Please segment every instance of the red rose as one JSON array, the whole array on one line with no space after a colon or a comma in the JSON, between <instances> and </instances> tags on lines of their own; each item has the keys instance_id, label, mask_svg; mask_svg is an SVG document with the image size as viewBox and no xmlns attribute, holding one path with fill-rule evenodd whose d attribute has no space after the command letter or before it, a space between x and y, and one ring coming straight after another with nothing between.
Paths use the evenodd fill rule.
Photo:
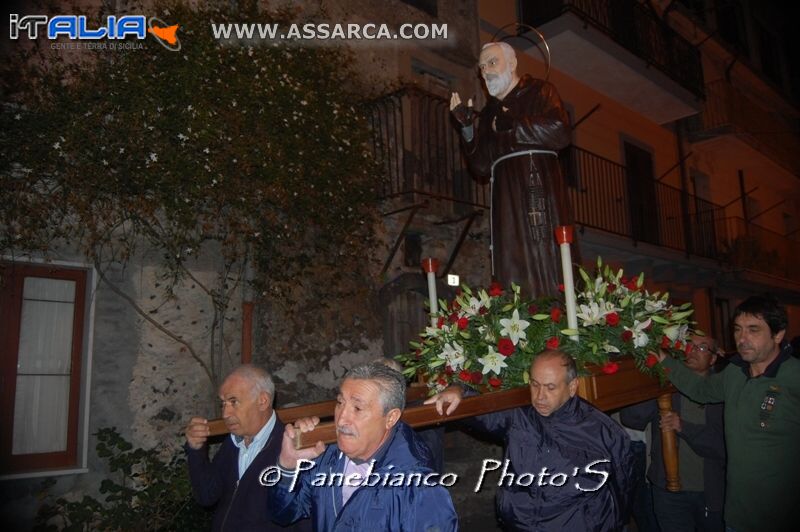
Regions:
<instances>
[{"instance_id":1,"label":"red rose","mask_svg":"<svg viewBox=\"0 0 800 532\"><path fill-rule=\"evenodd\" d=\"M557 337L552 337L546 341L546 347L549 349L557 349L559 346L559 338Z\"/></svg>"},{"instance_id":2,"label":"red rose","mask_svg":"<svg viewBox=\"0 0 800 532\"><path fill-rule=\"evenodd\" d=\"M660 346L662 349L666 349L670 347L671 344L671 340L666 336L662 336L662 338Z\"/></svg>"},{"instance_id":3,"label":"red rose","mask_svg":"<svg viewBox=\"0 0 800 532\"><path fill-rule=\"evenodd\" d=\"M457 320L457 325L460 330L463 330L467 328L469 324L469 319L466 317L462 317Z\"/></svg>"},{"instance_id":4,"label":"red rose","mask_svg":"<svg viewBox=\"0 0 800 532\"><path fill-rule=\"evenodd\" d=\"M513 354L515 350L515 346L511 340L507 338L501 338L498 342L497 346L498 348L498 352L504 356L509 356Z\"/></svg>"},{"instance_id":5,"label":"red rose","mask_svg":"<svg viewBox=\"0 0 800 532\"><path fill-rule=\"evenodd\" d=\"M616 362L607 362L601 369L603 373L610 375L614 374L615 373L619 370L619 364Z\"/></svg>"},{"instance_id":6,"label":"red rose","mask_svg":"<svg viewBox=\"0 0 800 532\"><path fill-rule=\"evenodd\" d=\"M458 320L459 319L457 313L454 312L450 314L449 318L448 318L451 323L456 323Z\"/></svg>"},{"instance_id":7,"label":"red rose","mask_svg":"<svg viewBox=\"0 0 800 532\"><path fill-rule=\"evenodd\" d=\"M483 379L483 375L480 371L476 371L471 373L471 380L473 384L480 384Z\"/></svg>"},{"instance_id":8,"label":"red rose","mask_svg":"<svg viewBox=\"0 0 800 532\"><path fill-rule=\"evenodd\" d=\"M646 367L651 368L659 362L658 357L651 353L646 358L645 363Z\"/></svg>"},{"instance_id":9,"label":"red rose","mask_svg":"<svg viewBox=\"0 0 800 532\"><path fill-rule=\"evenodd\" d=\"M683 348L683 344L679 341L676 341L675 346L674 344L674 349L679 350L680 350Z\"/></svg>"},{"instance_id":10,"label":"red rose","mask_svg":"<svg viewBox=\"0 0 800 532\"><path fill-rule=\"evenodd\" d=\"M532 304L528 306L528 311L530 315L534 315L534 314L538 313L538 307L536 304Z\"/></svg>"},{"instance_id":11,"label":"red rose","mask_svg":"<svg viewBox=\"0 0 800 532\"><path fill-rule=\"evenodd\" d=\"M437 321L437 328L443 328L445 321L444 317L439 317Z\"/></svg>"},{"instance_id":12,"label":"red rose","mask_svg":"<svg viewBox=\"0 0 800 532\"><path fill-rule=\"evenodd\" d=\"M633 332L629 330L624 330L621 334L621 338L623 341L628 342L632 341L633 337Z\"/></svg>"},{"instance_id":13,"label":"red rose","mask_svg":"<svg viewBox=\"0 0 800 532\"><path fill-rule=\"evenodd\" d=\"M607 287L607 290L609 294L613 293L616 289L617 287L615 284L611 283L609 283Z\"/></svg>"},{"instance_id":14,"label":"red rose","mask_svg":"<svg viewBox=\"0 0 800 532\"><path fill-rule=\"evenodd\" d=\"M495 297L501 296L503 294L503 290L502 285L498 282L495 281L490 284L489 290L488 292L490 296Z\"/></svg>"},{"instance_id":15,"label":"red rose","mask_svg":"<svg viewBox=\"0 0 800 532\"><path fill-rule=\"evenodd\" d=\"M502 384L502 380L496 377L491 377L488 381L489 385L490 385L495 388L499 388Z\"/></svg>"},{"instance_id":16,"label":"red rose","mask_svg":"<svg viewBox=\"0 0 800 532\"><path fill-rule=\"evenodd\" d=\"M558 290L563 293L565 290L564 284L562 283L561 282L558 286Z\"/></svg>"},{"instance_id":17,"label":"red rose","mask_svg":"<svg viewBox=\"0 0 800 532\"><path fill-rule=\"evenodd\" d=\"M465 382L470 382L471 378L471 375L469 371L465 369L464 369L459 372L459 379Z\"/></svg>"},{"instance_id":18,"label":"red rose","mask_svg":"<svg viewBox=\"0 0 800 532\"><path fill-rule=\"evenodd\" d=\"M627 288L631 291L638 291L637 280L636 278L632 278L630 281L625 284L626 288Z\"/></svg>"},{"instance_id":19,"label":"red rose","mask_svg":"<svg viewBox=\"0 0 800 532\"><path fill-rule=\"evenodd\" d=\"M615 327L619 324L620 320L620 319L619 315L615 312L611 312L605 316L606 322L609 326Z\"/></svg>"},{"instance_id":20,"label":"red rose","mask_svg":"<svg viewBox=\"0 0 800 532\"><path fill-rule=\"evenodd\" d=\"M444 370L446 375L448 376L452 376L454 372L453 368L449 365L446 365Z\"/></svg>"},{"instance_id":21,"label":"red rose","mask_svg":"<svg viewBox=\"0 0 800 532\"><path fill-rule=\"evenodd\" d=\"M447 384L447 380L443 378L439 378L437 382L442 386L446 386Z\"/></svg>"},{"instance_id":22,"label":"red rose","mask_svg":"<svg viewBox=\"0 0 800 532\"><path fill-rule=\"evenodd\" d=\"M561 315L561 309L557 307L555 307L550 311L551 320L556 323L560 321Z\"/></svg>"}]
</instances>

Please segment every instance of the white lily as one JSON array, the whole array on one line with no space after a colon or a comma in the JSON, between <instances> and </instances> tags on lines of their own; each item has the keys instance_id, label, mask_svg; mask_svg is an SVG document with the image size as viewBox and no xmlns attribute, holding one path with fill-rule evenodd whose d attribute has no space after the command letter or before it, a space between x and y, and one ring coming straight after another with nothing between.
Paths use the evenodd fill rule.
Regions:
<instances>
[{"instance_id":1,"label":"white lily","mask_svg":"<svg viewBox=\"0 0 800 532\"><path fill-rule=\"evenodd\" d=\"M667 305L666 301L660 300L656 300L654 301L650 299L645 299L645 304L644 302L645 310L649 313L654 313L662 311Z\"/></svg>"},{"instance_id":2,"label":"white lily","mask_svg":"<svg viewBox=\"0 0 800 532\"><path fill-rule=\"evenodd\" d=\"M579 306L580 312L576 312L576 316L582 320L583 326L590 326L599 324L601 319L609 313L619 311L612 302L600 300L598 301L591 301L588 305L582 304Z\"/></svg>"},{"instance_id":3,"label":"white lily","mask_svg":"<svg viewBox=\"0 0 800 532\"><path fill-rule=\"evenodd\" d=\"M517 309L515 309L512 314L512 318L510 319L505 318L500 320L500 323L503 327L500 332L501 335L509 337L514 345L516 346L521 338L526 339L525 329L531 324L527 321L519 319L519 313Z\"/></svg>"},{"instance_id":4,"label":"white lily","mask_svg":"<svg viewBox=\"0 0 800 532\"><path fill-rule=\"evenodd\" d=\"M459 343L454 341L451 346L450 342L445 344L442 351L438 355L439 359L444 359L446 363L455 371L461 370L460 369L465 360L463 348Z\"/></svg>"},{"instance_id":5,"label":"white lily","mask_svg":"<svg viewBox=\"0 0 800 532\"><path fill-rule=\"evenodd\" d=\"M684 342L688 331L688 324L684 324L682 325L672 325L664 328L663 332L672 342L679 341Z\"/></svg>"},{"instance_id":6,"label":"white lily","mask_svg":"<svg viewBox=\"0 0 800 532\"><path fill-rule=\"evenodd\" d=\"M491 345L488 348L487 354L483 357L478 358L478 362L483 363L482 373L486 374L492 371L498 375L502 369L508 366L504 361L504 357L495 351Z\"/></svg>"},{"instance_id":7,"label":"white lily","mask_svg":"<svg viewBox=\"0 0 800 532\"><path fill-rule=\"evenodd\" d=\"M465 313L470 316L475 316L479 314L482 305L480 300L473 296L469 300L467 306L463 308Z\"/></svg>"},{"instance_id":8,"label":"white lily","mask_svg":"<svg viewBox=\"0 0 800 532\"><path fill-rule=\"evenodd\" d=\"M645 331L652 321L649 318L643 322L639 322L638 320L634 320L633 328L625 327L624 329L633 333L633 343L635 347L645 347L649 342L649 338Z\"/></svg>"},{"instance_id":9,"label":"white lily","mask_svg":"<svg viewBox=\"0 0 800 532\"><path fill-rule=\"evenodd\" d=\"M603 352L604 351L607 353L620 353L620 350L616 347L611 344L607 341L602 345Z\"/></svg>"}]
</instances>

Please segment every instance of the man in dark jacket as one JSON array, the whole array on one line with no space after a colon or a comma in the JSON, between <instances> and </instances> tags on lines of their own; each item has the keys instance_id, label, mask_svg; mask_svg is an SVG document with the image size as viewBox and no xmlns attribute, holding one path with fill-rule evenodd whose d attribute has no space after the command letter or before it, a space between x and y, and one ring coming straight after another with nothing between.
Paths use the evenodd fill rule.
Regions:
<instances>
[{"instance_id":1,"label":"man in dark jacket","mask_svg":"<svg viewBox=\"0 0 800 532\"><path fill-rule=\"evenodd\" d=\"M304 418L286 427L279 462L280 479L275 483L268 504L274 520L289 524L299 518L311 517L316 531L346 530L351 531L415 531L444 532L458 529L457 517L449 494L443 485L451 485L447 475L440 475L428 467L430 459L429 450L409 426L399 420L405 404L405 379L400 373L382 364L356 366L347 373L340 387L335 412L337 443L326 447L319 441L315 447L297 450L294 441L296 431L309 432L320 422L318 418Z\"/></svg>"},{"instance_id":2,"label":"man in dark jacket","mask_svg":"<svg viewBox=\"0 0 800 532\"><path fill-rule=\"evenodd\" d=\"M505 459L502 469L493 469L502 475L498 478L497 512L504 527L509 530L544 531L606 531L621 530L628 520L632 486L633 460L629 437L618 424L576 395L578 384L575 361L567 354L557 351L544 351L535 358L530 371L531 406L472 417L473 427L505 440ZM452 386L425 402L434 404L441 415L444 403L450 403L447 414L456 410L463 393L459 386ZM476 489L488 485L482 475ZM488 470L485 461L482 473Z\"/></svg>"},{"instance_id":3,"label":"man in dark jacket","mask_svg":"<svg viewBox=\"0 0 800 532\"><path fill-rule=\"evenodd\" d=\"M204 506L215 506L212 531L245 531L286 530L272 522L267 507L270 491L258 482L261 471L274 464L279 454L284 427L273 411L274 384L268 372L256 366L244 365L234 370L224 381L219 391L224 421L231 434L225 438L213 460L209 460L207 440L209 435L208 420L193 416L185 432L187 441L185 447L193 493L198 503ZM307 522L295 530L311 529Z\"/></svg>"},{"instance_id":4,"label":"man in dark jacket","mask_svg":"<svg viewBox=\"0 0 800 532\"><path fill-rule=\"evenodd\" d=\"M505 42L485 44L480 54L479 67L490 97L475 122L471 101L465 106L456 92L452 94L450 108L462 131L464 153L473 173L481 181L489 180L494 166L494 179L491 186L492 202L491 206L493 273L503 285L509 286L512 281L521 286L528 297L558 296L560 277L560 257L553 230L556 226L571 224L569 198L556 153L569 144L571 136L568 117L555 87L548 82L525 75L520 78L516 71L517 61L513 48Z\"/></svg>"},{"instance_id":5,"label":"man in dark jacket","mask_svg":"<svg viewBox=\"0 0 800 532\"><path fill-rule=\"evenodd\" d=\"M724 530L723 515L725 480L725 451L722 404L701 405L676 392L672 397L672 411L663 416L659 415L658 406L655 400L649 401L623 409L620 413L620 419L624 425L641 431L651 423L651 464L647 475L653 487L653 506L660 528L664 531L698 531L719 532ZM717 358L717 344L712 338L695 335L691 338L690 349L687 353L685 365L699 376L706 376L711 372ZM681 481L681 492L666 491L666 477L662 451L661 430L675 430L678 435L679 462Z\"/></svg>"}]
</instances>

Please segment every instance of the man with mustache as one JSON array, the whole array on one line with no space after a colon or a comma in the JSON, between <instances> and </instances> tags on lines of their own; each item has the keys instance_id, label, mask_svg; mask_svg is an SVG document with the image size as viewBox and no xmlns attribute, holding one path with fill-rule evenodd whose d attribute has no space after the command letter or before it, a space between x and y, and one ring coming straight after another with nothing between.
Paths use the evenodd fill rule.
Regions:
<instances>
[{"instance_id":1,"label":"man with mustache","mask_svg":"<svg viewBox=\"0 0 800 532\"><path fill-rule=\"evenodd\" d=\"M310 432L319 422L318 418L306 418L287 425L278 462L282 474L269 499L269 508L276 522L287 524L304 517L311 517L316 531L341 530L370 530L449 531L458 529L458 522L449 493L443 486L435 483L438 476L429 466L430 451L409 426L399 420L405 405L405 379L400 373L380 363L356 366L346 374L340 386L335 413L337 442L326 447L319 441L314 448L295 450L294 439L297 431ZM432 479L428 483L414 481L415 474ZM313 469L300 469L308 461L314 461ZM402 480L402 484L386 483L384 479Z\"/></svg>"},{"instance_id":2,"label":"man with mustache","mask_svg":"<svg viewBox=\"0 0 800 532\"><path fill-rule=\"evenodd\" d=\"M797 451L797 444L800 439L800 361L791 356L791 347L783 342L788 324L787 312L773 296L766 294L747 298L734 310L734 337L738 352L722 372L701 377L679 361L660 353L659 358L666 369L670 380L680 392L699 403L724 403L724 428L727 453L727 486L724 510L725 523L729 531L741 532L769 530L775 532L797 530L796 512L800 501L796 484L800 474L800 455Z\"/></svg>"},{"instance_id":3,"label":"man with mustache","mask_svg":"<svg viewBox=\"0 0 800 532\"><path fill-rule=\"evenodd\" d=\"M553 230L556 226L571 224L569 200L556 153L568 145L571 137L568 118L555 87L548 82L525 75L519 77L516 71L517 61L514 49L503 41L484 45L479 58L479 69L490 97L476 120L471 99L465 107L457 93L452 93L450 105L451 113L461 128L464 152L473 173L480 182L489 181L494 164L494 180L492 184L492 227L493 273L499 282L507 286L512 282L517 283L528 297L558 296L560 280L560 257Z\"/></svg>"},{"instance_id":4,"label":"man with mustache","mask_svg":"<svg viewBox=\"0 0 800 532\"><path fill-rule=\"evenodd\" d=\"M224 531L287 530L272 522L265 508L270 492L259 483L260 472L276 462L285 428L273 410L275 387L269 372L258 366L247 364L234 369L225 379L219 390L223 418L231 436L225 438L213 460L209 460L207 440L209 436L208 420L201 417L192 417L185 431L187 460L194 497L201 506L215 506L212 531ZM310 530L309 522L297 523L293 530Z\"/></svg>"},{"instance_id":5,"label":"man with mustache","mask_svg":"<svg viewBox=\"0 0 800 532\"><path fill-rule=\"evenodd\" d=\"M661 416L655 399L625 408L620 411L620 419L623 425L642 431L650 423L651 431L650 465L647 475L652 485L652 496L653 508L658 524L663 531L676 531L699 530L705 532L722 532L724 528L722 510L724 501L725 481L725 447L723 429L723 404L702 405L679 393L672 395L672 410ZM713 373L718 354L717 342L712 338L695 334L690 337L689 348L686 353L685 366L697 375L703 377ZM661 430L675 430L678 436L678 444L681 490L676 492L666 490L666 474L662 450Z\"/></svg>"}]
</instances>

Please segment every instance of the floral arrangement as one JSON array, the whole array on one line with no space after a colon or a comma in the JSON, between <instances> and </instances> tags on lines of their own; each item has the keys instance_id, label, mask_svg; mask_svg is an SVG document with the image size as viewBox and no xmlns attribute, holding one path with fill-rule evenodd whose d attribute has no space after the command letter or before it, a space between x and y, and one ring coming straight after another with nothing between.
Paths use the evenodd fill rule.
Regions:
<instances>
[{"instance_id":1,"label":"floral arrangement","mask_svg":"<svg viewBox=\"0 0 800 532\"><path fill-rule=\"evenodd\" d=\"M564 302L555 298L524 300L517 285L506 288L495 282L486 290L475 291L463 284L453 301L440 300L436 326L427 327L417 342L411 342L411 351L396 358L404 364L407 377L422 373L432 391L439 391L454 383L461 383L474 388L505 389L527 384L529 380L528 370L535 355L545 349L560 349L574 357L580 370L588 364L600 365L603 372L613 375L620 367L615 359L624 354L632 355L639 370L664 379L664 371L653 352L661 350L679 358L686 349L693 311L690 302L676 307L669 303L667 293L649 293L644 286L644 274L630 278L624 277L623 270L613 271L598 258L594 276L579 268L583 288L576 291L577 329L568 328Z\"/></svg>"}]
</instances>

